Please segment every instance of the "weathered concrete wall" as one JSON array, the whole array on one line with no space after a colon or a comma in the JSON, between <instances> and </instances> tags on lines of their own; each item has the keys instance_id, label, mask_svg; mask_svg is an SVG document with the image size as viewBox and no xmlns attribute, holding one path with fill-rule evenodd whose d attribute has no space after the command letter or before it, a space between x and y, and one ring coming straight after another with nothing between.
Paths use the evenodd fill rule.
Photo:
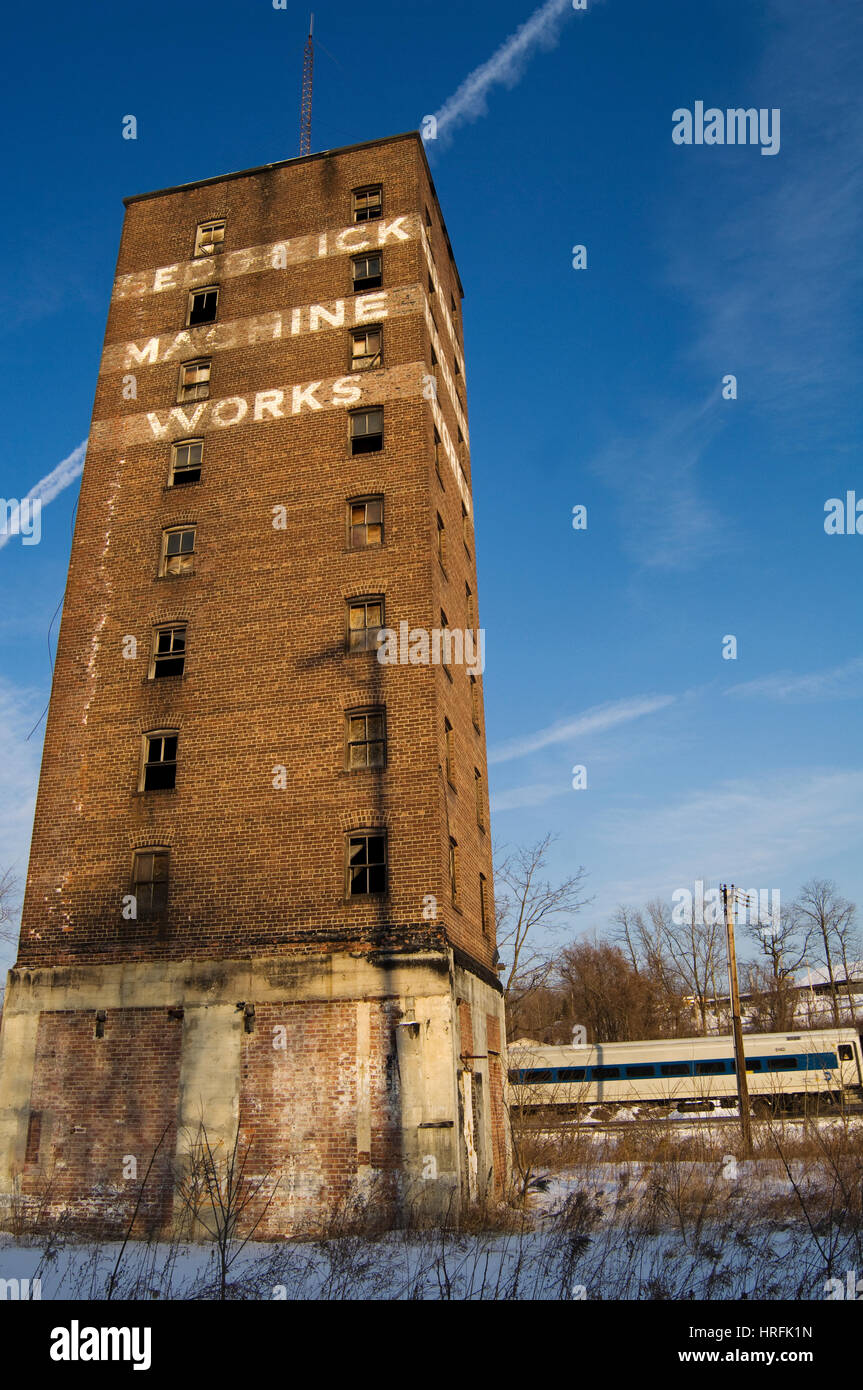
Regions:
<instances>
[{"instance_id":1,"label":"weathered concrete wall","mask_svg":"<svg viewBox=\"0 0 863 1390\"><path fill-rule=\"evenodd\" d=\"M486 1019L500 1017L501 994L441 952L380 959L345 954L238 961L184 961L11 971L0 1041L0 1203L23 1199L32 1212L42 1204L47 1221L66 1209L78 1228L122 1228L155 1151L138 1225L170 1225L171 1200L177 1222L186 1208L176 1190L204 1125L210 1147L222 1158L231 1152L238 1134L249 1180L261 1187L249 1218L266 1208L259 1233L272 1236L311 1230L354 1213L357 1201L375 1206L386 1221L409 1208L456 1212L462 1199L501 1190L505 1158L494 1145L489 1062Z\"/></svg>"}]
</instances>

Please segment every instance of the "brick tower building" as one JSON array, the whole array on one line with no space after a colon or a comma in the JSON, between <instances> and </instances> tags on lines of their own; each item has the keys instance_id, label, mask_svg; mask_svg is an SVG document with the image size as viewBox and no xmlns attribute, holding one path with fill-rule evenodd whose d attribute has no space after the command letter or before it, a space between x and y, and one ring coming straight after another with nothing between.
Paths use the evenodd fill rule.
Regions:
<instances>
[{"instance_id":1,"label":"brick tower building","mask_svg":"<svg viewBox=\"0 0 863 1390\"><path fill-rule=\"evenodd\" d=\"M131 198L126 211L78 509L45 743L18 959L9 977L0 1054L0 1190L92 1227L120 1222L152 1161L140 1211L163 1228L177 1211L176 1178L201 1127L223 1154L239 1143L271 1197L263 1230L285 1233L324 1221L333 1204L363 1190L384 1201L440 1204L502 1191L508 1157L503 1110L503 1014L495 945L460 283L420 138L414 132Z\"/></svg>"}]
</instances>

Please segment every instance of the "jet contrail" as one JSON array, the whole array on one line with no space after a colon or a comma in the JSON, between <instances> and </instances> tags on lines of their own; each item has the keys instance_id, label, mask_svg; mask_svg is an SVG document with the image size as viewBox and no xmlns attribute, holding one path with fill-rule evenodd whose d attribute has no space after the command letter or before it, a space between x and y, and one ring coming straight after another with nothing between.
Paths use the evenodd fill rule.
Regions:
<instances>
[{"instance_id":1,"label":"jet contrail","mask_svg":"<svg viewBox=\"0 0 863 1390\"><path fill-rule=\"evenodd\" d=\"M34 486L22 501L39 501L43 507L51 501L82 473L87 443L86 438L62 461L47 475ZM14 536L19 534L20 502L11 507L4 531L0 529L0 549ZM5 518L0 515L0 527L4 524Z\"/></svg>"},{"instance_id":2,"label":"jet contrail","mask_svg":"<svg viewBox=\"0 0 863 1390\"><path fill-rule=\"evenodd\" d=\"M573 13L572 0L546 0L514 34L501 45L489 59L470 74L436 114L438 136L451 133L456 126L485 114L485 98L488 91L495 83L503 83L511 88L517 83L534 46L553 47L557 40L557 31L566 16Z\"/></svg>"}]
</instances>

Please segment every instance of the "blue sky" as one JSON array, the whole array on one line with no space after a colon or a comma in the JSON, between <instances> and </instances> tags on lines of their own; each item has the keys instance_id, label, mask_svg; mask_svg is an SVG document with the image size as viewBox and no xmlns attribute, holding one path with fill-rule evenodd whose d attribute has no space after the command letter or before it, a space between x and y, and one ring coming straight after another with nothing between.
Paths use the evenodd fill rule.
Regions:
<instances>
[{"instance_id":1,"label":"blue sky","mask_svg":"<svg viewBox=\"0 0 863 1390\"><path fill-rule=\"evenodd\" d=\"M553 873L585 864L595 901L578 926L605 931L612 908L722 878L791 895L809 875L833 877L846 897L863 897L863 754L859 734L863 671L860 593L863 535L825 535L824 502L863 487L858 448L861 408L861 192L863 13L855 0L815 7L806 0L591 0L577 13L568 1L416 4L384 0L370 9L318 0L313 149L326 149L419 127L425 115L440 115L438 139L426 145L463 280L481 617L488 636L485 694L495 839L517 845L554 832ZM50 1L7 17L8 76L0 98L6 149L1 357L6 444L0 464L0 495L20 499L86 438L123 211L121 196L295 156L305 10L264 0L213 0L205 11L163 3L70 7ZM0 864L25 874L43 725L26 741L50 694L49 625L63 594L77 483L45 505L40 544L0 547ZM769 157L756 146L675 145L671 113L695 105L781 110L781 147ZM587 530L572 530L574 505L588 506ZM124 115L137 116L138 140L121 138ZM572 246L587 246L587 269L572 269ZM573 765L587 767L587 789L572 790ZM736 375L738 399L722 399L722 378ZM737 637L737 660L722 659L725 635Z\"/></svg>"}]
</instances>

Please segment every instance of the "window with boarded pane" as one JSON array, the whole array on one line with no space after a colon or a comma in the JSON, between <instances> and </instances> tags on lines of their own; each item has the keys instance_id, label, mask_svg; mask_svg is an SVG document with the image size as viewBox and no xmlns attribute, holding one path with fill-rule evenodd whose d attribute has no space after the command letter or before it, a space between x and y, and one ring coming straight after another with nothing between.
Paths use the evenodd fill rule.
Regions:
<instances>
[{"instance_id":1,"label":"window with boarded pane","mask_svg":"<svg viewBox=\"0 0 863 1390\"><path fill-rule=\"evenodd\" d=\"M349 600L348 606L348 648L349 652L374 651L378 648L377 635L384 624L384 600L382 595Z\"/></svg>"},{"instance_id":2,"label":"window with boarded pane","mask_svg":"<svg viewBox=\"0 0 863 1390\"><path fill-rule=\"evenodd\" d=\"M163 533L163 541L161 575L166 576L186 575L193 572L195 546L196 528L192 527L171 528Z\"/></svg>"},{"instance_id":3,"label":"window with boarded pane","mask_svg":"<svg viewBox=\"0 0 863 1390\"><path fill-rule=\"evenodd\" d=\"M351 335L351 370L358 370L378 368L382 365L382 330L379 326L366 329L354 330Z\"/></svg>"},{"instance_id":4,"label":"window with boarded pane","mask_svg":"<svg viewBox=\"0 0 863 1390\"><path fill-rule=\"evenodd\" d=\"M478 826L481 830L485 830L485 811L483 777L480 771L475 768L475 794L476 816Z\"/></svg>"},{"instance_id":5,"label":"window with boarded pane","mask_svg":"<svg viewBox=\"0 0 863 1390\"><path fill-rule=\"evenodd\" d=\"M145 735L143 742L144 746L143 763L140 789L144 791L174 789L176 782L178 735L177 730L168 730Z\"/></svg>"},{"instance_id":6,"label":"window with boarded pane","mask_svg":"<svg viewBox=\"0 0 863 1390\"><path fill-rule=\"evenodd\" d=\"M186 624L179 624L157 628L154 633L154 641L150 672L150 678L155 679L182 675L184 671L186 644Z\"/></svg>"},{"instance_id":7,"label":"window with boarded pane","mask_svg":"<svg viewBox=\"0 0 863 1390\"><path fill-rule=\"evenodd\" d=\"M211 363L210 359L202 359L182 364L180 368L178 394L178 401L183 402L209 398Z\"/></svg>"},{"instance_id":8,"label":"window with boarded pane","mask_svg":"<svg viewBox=\"0 0 863 1390\"><path fill-rule=\"evenodd\" d=\"M382 408L375 408L370 410L353 412L350 417L350 432L351 454L356 455L379 451L383 448L383 431L384 413Z\"/></svg>"},{"instance_id":9,"label":"window with boarded pane","mask_svg":"<svg viewBox=\"0 0 863 1390\"><path fill-rule=\"evenodd\" d=\"M349 544L351 548L365 548L382 544L384 536L384 496L377 495L364 498L351 499L348 503L348 520Z\"/></svg>"},{"instance_id":10,"label":"window with boarded pane","mask_svg":"<svg viewBox=\"0 0 863 1390\"><path fill-rule=\"evenodd\" d=\"M483 933L487 934L489 930L487 892L487 881L485 875L480 872L479 879L480 917L481 926Z\"/></svg>"},{"instance_id":11,"label":"window with boarded pane","mask_svg":"<svg viewBox=\"0 0 863 1390\"><path fill-rule=\"evenodd\" d=\"M463 501L461 505L462 521L462 533L465 546L469 553L470 543L470 519L466 508Z\"/></svg>"},{"instance_id":12,"label":"window with boarded pane","mask_svg":"<svg viewBox=\"0 0 863 1390\"><path fill-rule=\"evenodd\" d=\"M202 460L204 443L201 439L183 441L172 446L170 485L177 486L200 481L202 467Z\"/></svg>"},{"instance_id":13,"label":"window with boarded pane","mask_svg":"<svg viewBox=\"0 0 863 1390\"><path fill-rule=\"evenodd\" d=\"M384 707L376 707L368 710L350 711L346 716L347 753L346 760L348 769L375 768L384 767L386 762L386 731Z\"/></svg>"},{"instance_id":14,"label":"window with boarded pane","mask_svg":"<svg viewBox=\"0 0 863 1390\"><path fill-rule=\"evenodd\" d=\"M219 291L218 286L207 286L190 291L188 299L187 326L195 326L216 322Z\"/></svg>"},{"instance_id":15,"label":"window with boarded pane","mask_svg":"<svg viewBox=\"0 0 863 1390\"><path fill-rule=\"evenodd\" d=\"M382 215L382 185L372 185L354 190L352 197L352 210L354 223L361 223L372 220L379 219Z\"/></svg>"},{"instance_id":16,"label":"window with boarded pane","mask_svg":"<svg viewBox=\"0 0 863 1390\"><path fill-rule=\"evenodd\" d=\"M476 612L473 592L469 584L465 582L465 598L466 604L467 626L469 630L474 630L476 626Z\"/></svg>"},{"instance_id":17,"label":"window with boarded pane","mask_svg":"<svg viewBox=\"0 0 863 1390\"><path fill-rule=\"evenodd\" d=\"M445 761L447 781L454 786L455 770L455 760L454 737L453 728L449 720L445 718L444 722L445 744Z\"/></svg>"},{"instance_id":18,"label":"window with boarded pane","mask_svg":"<svg viewBox=\"0 0 863 1390\"><path fill-rule=\"evenodd\" d=\"M136 899L137 912L140 917L158 912L166 907L169 879L169 850L161 849L143 849L135 852L134 859L132 889Z\"/></svg>"},{"instance_id":19,"label":"window with boarded pane","mask_svg":"<svg viewBox=\"0 0 863 1390\"><path fill-rule=\"evenodd\" d=\"M353 288L356 293L382 287L382 253L369 254L352 258L352 270Z\"/></svg>"},{"instance_id":20,"label":"window with boarded pane","mask_svg":"<svg viewBox=\"0 0 863 1390\"><path fill-rule=\"evenodd\" d=\"M194 256L212 255L221 249L224 241L226 222L223 218L206 222L198 225L196 236L194 252Z\"/></svg>"},{"instance_id":21,"label":"window with boarded pane","mask_svg":"<svg viewBox=\"0 0 863 1390\"><path fill-rule=\"evenodd\" d=\"M354 832L347 838L346 857L346 892L348 897L366 896L385 893L387 889L387 838L385 832L377 830L368 832Z\"/></svg>"}]
</instances>

